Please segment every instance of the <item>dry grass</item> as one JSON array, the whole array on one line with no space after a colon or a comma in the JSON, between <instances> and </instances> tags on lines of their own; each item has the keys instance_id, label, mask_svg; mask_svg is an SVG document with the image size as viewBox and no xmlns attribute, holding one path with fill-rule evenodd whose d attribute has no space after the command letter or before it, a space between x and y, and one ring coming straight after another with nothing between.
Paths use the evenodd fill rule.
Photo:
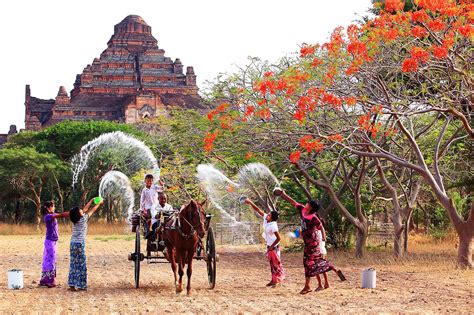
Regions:
<instances>
[{"instance_id":1,"label":"dry grass","mask_svg":"<svg viewBox=\"0 0 474 315\"><path fill-rule=\"evenodd\" d=\"M130 233L131 229L127 224L123 223L92 222L88 225L88 233L95 235L124 235ZM0 235L44 235L45 229L44 225L40 225L40 229L38 230L36 229L36 225L32 224L19 224L21 225L0 223ZM72 224L64 220L63 222L59 222L59 228L60 234L71 234Z\"/></svg>"}]
</instances>

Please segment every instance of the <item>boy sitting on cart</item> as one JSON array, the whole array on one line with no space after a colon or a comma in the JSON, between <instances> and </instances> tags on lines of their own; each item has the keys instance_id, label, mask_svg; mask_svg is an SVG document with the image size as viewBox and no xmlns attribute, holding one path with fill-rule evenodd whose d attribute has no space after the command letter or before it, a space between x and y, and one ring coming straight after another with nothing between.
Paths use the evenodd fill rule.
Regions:
<instances>
[{"instance_id":1,"label":"boy sitting on cart","mask_svg":"<svg viewBox=\"0 0 474 315\"><path fill-rule=\"evenodd\" d=\"M166 221L166 219L170 217L174 212L173 208L168 202L167 204L168 199L166 193L160 192L158 195L158 203L152 211L152 234L151 239L153 242L156 238L156 231L158 227L160 233L161 231L161 227ZM165 244L159 244L164 245Z\"/></svg>"}]
</instances>

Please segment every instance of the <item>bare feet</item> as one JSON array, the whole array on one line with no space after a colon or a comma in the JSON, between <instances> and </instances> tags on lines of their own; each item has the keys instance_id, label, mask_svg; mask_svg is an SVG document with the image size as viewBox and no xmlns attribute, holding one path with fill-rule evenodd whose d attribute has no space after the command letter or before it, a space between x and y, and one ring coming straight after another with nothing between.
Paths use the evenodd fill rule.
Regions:
<instances>
[{"instance_id":1,"label":"bare feet","mask_svg":"<svg viewBox=\"0 0 474 315\"><path fill-rule=\"evenodd\" d=\"M275 285L276 284L272 281L271 281L265 285L268 287L270 287Z\"/></svg>"},{"instance_id":2,"label":"bare feet","mask_svg":"<svg viewBox=\"0 0 474 315\"><path fill-rule=\"evenodd\" d=\"M327 282L324 286L324 289L328 289L329 288L329 284Z\"/></svg>"}]
</instances>

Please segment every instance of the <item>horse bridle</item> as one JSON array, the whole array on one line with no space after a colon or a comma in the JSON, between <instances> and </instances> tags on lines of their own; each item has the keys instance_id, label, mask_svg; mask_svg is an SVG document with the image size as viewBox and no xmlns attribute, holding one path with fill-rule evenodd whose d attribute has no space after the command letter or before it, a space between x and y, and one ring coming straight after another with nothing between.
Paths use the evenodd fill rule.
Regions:
<instances>
[{"instance_id":1,"label":"horse bridle","mask_svg":"<svg viewBox=\"0 0 474 315\"><path fill-rule=\"evenodd\" d=\"M177 229L181 236L187 240L192 239L197 232L196 229L199 225L202 225L201 215L201 211L199 207L196 205L198 213L198 224L194 227L187 219L183 217L183 218L180 217L181 213L185 208L181 209L178 213L177 215L178 223ZM182 219L189 225L191 229L189 233L187 234L182 231L181 226L181 219ZM191 214L192 216L192 211Z\"/></svg>"}]
</instances>

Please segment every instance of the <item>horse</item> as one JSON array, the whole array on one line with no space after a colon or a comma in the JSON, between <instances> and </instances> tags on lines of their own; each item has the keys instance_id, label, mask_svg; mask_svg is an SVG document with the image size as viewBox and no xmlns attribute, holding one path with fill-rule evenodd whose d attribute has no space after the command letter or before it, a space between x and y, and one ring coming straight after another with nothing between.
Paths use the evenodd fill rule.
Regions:
<instances>
[{"instance_id":1,"label":"horse","mask_svg":"<svg viewBox=\"0 0 474 315\"><path fill-rule=\"evenodd\" d=\"M163 236L167 251L166 255L171 264L171 267L174 274L176 293L182 292L182 279L185 265L187 265L187 275L188 279L187 286L187 295L191 295L191 286L192 264L194 255L199 238L203 238L205 233L205 214L203 208L205 202L201 204L192 199L187 205L183 206L177 214L175 220L169 220L165 225ZM176 264L178 264L179 281L178 282L176 270L177 272Z\"/></svg>"}]
</instances>

